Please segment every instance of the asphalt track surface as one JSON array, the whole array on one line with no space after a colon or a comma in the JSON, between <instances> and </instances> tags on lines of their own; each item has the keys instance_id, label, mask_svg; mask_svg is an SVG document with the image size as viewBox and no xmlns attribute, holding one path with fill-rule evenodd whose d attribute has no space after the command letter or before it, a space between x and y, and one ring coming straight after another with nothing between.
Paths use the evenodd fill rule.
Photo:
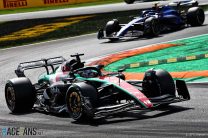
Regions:
<instances>
[{"instance_id":1,"label":"asphalt track surface","mask_svg":"<svg viewBox=\"0 0 208 138\"><path fill-rule=\"evenodd\" d=\"M46 18L55 17L72 16L77 15L96 14L100 13L113 12L122 11L127 10L125 11L132 10L143 9L152 7L155 2L145 2L137 1L133 4L127 4L123 2L124 3L112 4L101 5L95 6L91 6L76 8L70 8L54 10L43 11L31 12L14 14L2 15L0 15L1 22L12 21L18 20L29 19ZM168 1L156 1L164 5L169 3L173 1L179 1L177 0L170 0ZM199 4L208 4L208 1L206 0L198 0Z\"/></svg>"},{"instance_id":2,"label":"asphalt track surface","mask_svg":"<svg viewBox=\"0 0 208 138\"><path fill-rule=\"evenodd\" d=\"M167 108L155 111L140 111L128 113L124 113L114 117L106 119L94 121L93 122L77 123L67 116L59 116L35 112L21 115L12 115L6 106L4 96L4 87L6 80L15 77L14 71L19 63L24 61L35 60L43 58L58 56L62 55L67 58L69 58L71 54L77 53L86 53L82 58L84 61L97 57L110 54L121 51L167 41L204 34L208 33L208 17L206 14L206 20L204 25L200 27L193 27L187 28L171 33L163 34L156 38L145 38L121 41L116 43L109 43L108 40L102 40L100 41L96 39L96 34L64 39L55 41L36 44L3 50L0 50L0 68L1 72L0 83L0 128L9 127L25 127L36 128L41 131L42 136L49 137L83 137L87 138L108 137L117 137L121 138L130 137L134 138L137 137L208 137L208 89L206 84L198 85L189 85L189 89L191 97L191 100L186 102L172 104ZM33 70L28 73L29 78L33 80L42 72L38 70Z\"/></svg>"}]
</instances>

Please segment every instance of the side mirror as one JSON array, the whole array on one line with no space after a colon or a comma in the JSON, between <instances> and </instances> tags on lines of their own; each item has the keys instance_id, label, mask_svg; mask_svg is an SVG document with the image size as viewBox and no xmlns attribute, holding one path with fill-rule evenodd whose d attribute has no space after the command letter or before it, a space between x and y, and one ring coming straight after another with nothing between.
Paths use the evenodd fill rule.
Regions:
<instances>
[{"instance_id":1,"label":"side mirror","mask_svg":"<svg viewBox=\"0 0 208 138\"><path fill-rule=\"evenodd\" d=\"M127 69L124 68L122 68L117 71L120 73L121 73L125 71Z\"/></svg>"},{"instance_id":2,"label":"side mirror","mask_svg":"<svg viewBox=\"0 0 208 138\"><path fill-rule=\"evenodd\" d=\"M104 69L104 65L99 65L97 67L100 71L103 67Z\"/></svg>"}]
</instances>

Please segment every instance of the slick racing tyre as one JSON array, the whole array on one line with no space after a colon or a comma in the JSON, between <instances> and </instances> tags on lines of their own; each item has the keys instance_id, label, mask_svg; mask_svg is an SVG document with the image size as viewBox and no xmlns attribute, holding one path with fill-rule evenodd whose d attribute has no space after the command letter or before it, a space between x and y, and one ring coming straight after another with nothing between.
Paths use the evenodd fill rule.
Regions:
<instances>
[{"instance_id":1,"label":"slick racing tyre","mask_svg":"<svg viewBox=\"0 0 208 138\"><path fill-rule=\"evenodd\" d=\"M192 26L200 26L204 23L205 17L204 10L198 7L193 7L188 9L187 18L187 23L191 25Z\"/></svg>"},{"instance_id":2,"label":"slick racing tyre","mask_svg":"<svg viewBox=\"0 0 208 138\"><path fill-rule=\"evenodd\" d=\"M145 76L143 80L142 86L143 90L143 93L148 97L155 97L167 94L169 94L173 96L175 96L175 85L173 80L171 76L167 71L161 69L155 70L151 69L145 72Z\"/></svg>"},{"instance_id":3,"label":"slick racing tyre","mask_svg":"<svg viewBox=\"0 0 208 138\"><path fill-rule=\"evenodd\" d=\"M123 0L128 4L130 4L134 3L135 0Z\"/></svg>"},{"instance_id":4,"label":"slick racing tyre","mask_svg":"<svg viewBox=\"0 0 208 138\"><path fill-rule=\"evenodd\" d=\"M74 120L79 121L85 121L87 118L88 120L93 118L93 110L96 106L97 102L97 94L96 89L92 86L88 84L84 83L86 82L80 82L82 83L77 83L72 85L67 92L66 98L66 102L67 108L69 112L69 113Z\"/></svg>"},{"instance_id":5,"label":"slick racing tyre","mask_svg":"<svg viewBox=\"0 0 208 138\"><path fill-rule=\"evenodd\" d=\"M145 25L144 29L145 28L146 31L147 29L146 34L146 35L151 36L158 36L160 33L160 27L159 20L153 17L148 18L146 19L144 25Z\"/></svg>"},{"instance_id":6,"label":"slick racing tyre","mask_svg":"<svg viewBox=\"0 0 208 138\"><path fill-rule=\"evenodd\" d=\"M119 21L117 19L113 19L113 20L107 22L106 26L105 27L107 37L108 36L112 35L112 33L117 32L119 31L121 27L120 28Z\"/></svg>"},{"instance_id":7,"label":"slick racing tyre","mask_svg":"<svg viewBox=\"0 0 208 138\"><path fill-rule=\"evenodd\" d=\"M8 108L13 112L11 113L22 113L30 111L34 105L35 99L36 101L36 96L35 91L31 82L28 78L22 77L23 78L18 78L12 79L7 81L5 88L5 97Z\"/></svg>"}]
</instances>

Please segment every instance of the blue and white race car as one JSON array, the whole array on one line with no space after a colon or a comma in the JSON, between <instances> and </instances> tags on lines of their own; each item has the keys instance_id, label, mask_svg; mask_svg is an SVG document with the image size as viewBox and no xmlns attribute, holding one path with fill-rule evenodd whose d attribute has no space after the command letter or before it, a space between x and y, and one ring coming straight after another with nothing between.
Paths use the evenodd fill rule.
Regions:
<instances>
[{"instance_id":1,"label":"blue and white race car","mask_svg":"<svg viewBox=\"0 0 208 138\"><path fill-rule=\"evenodd\" d=\"M125 3L130 4L134 3L136 1L143 1L144 2L153 1L155 0L124 0ZM182 1L188 2L191 0L184 0ZM193 0L191 1L195 1L197 0ZM175 2L174 1L174 3L175 3Z\"/></svg>"},{"instance_id":2,"label":"blue and white race car","mask_svg":"<svg viewBox=\"0 0 208 138\"><path fill-rule=\"evenodd\" d=\"M142 11L142 13L139 17L135 17L133 20L126 24L120 24L118 20L116 19L107 22L106 26L102 29L99 30L97 37L99 39L103 39L118 40L119 38L126 37L139 37L144 35L149 36L155 36L159 35L162 31L176 30L182 28L186 26L200 26L204 23L205 17L204 10L198 6L198 2L194 0L188 1L172 2L167 5L163 6L159 6L156 2L153 8L152 6L152 9Z\"/></svg>"}]
</instances>

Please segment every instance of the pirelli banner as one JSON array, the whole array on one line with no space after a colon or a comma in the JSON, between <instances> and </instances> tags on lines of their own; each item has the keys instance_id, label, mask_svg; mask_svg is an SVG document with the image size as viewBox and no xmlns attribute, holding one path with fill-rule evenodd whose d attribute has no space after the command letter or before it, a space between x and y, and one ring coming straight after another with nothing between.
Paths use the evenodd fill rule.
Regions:
<instances>
[{"instance_id":1,"label":"pirelli banner","mask_svg":"<svg viewBox=\"0 0 208 138\"><path fill-rule=\"evenodd\" d=\"M0 8L1 10L8 9L22 8L35 7L42 7L47 6L62 5L71 4L84 3L89 2L98 1L100 0L0 0Z\"/></svg>"}]
</instances>

